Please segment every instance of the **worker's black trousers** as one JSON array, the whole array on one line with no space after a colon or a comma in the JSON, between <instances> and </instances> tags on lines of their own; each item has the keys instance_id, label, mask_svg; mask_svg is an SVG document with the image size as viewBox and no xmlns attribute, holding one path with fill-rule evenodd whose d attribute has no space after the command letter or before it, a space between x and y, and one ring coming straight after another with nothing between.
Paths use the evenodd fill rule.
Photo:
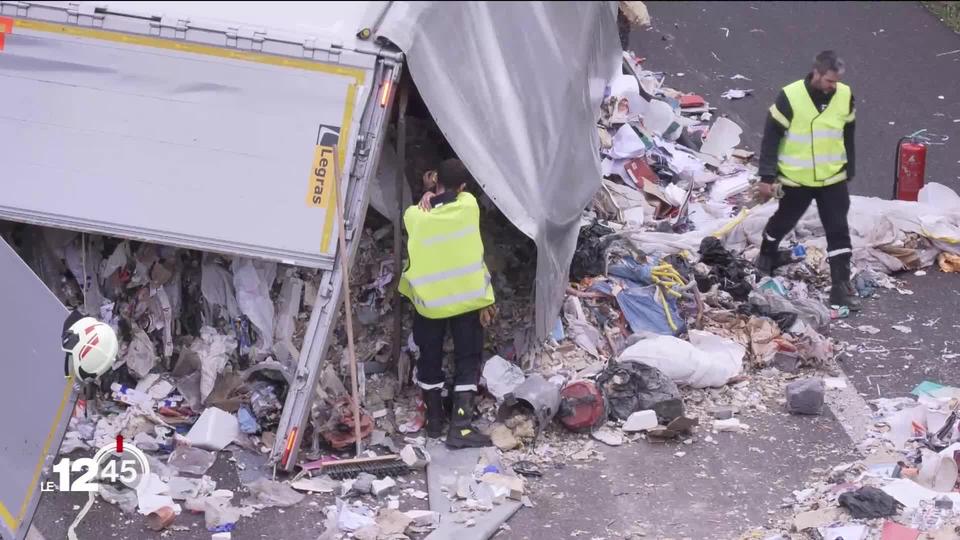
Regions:
<instances>
[{"instance_id":1,"label":"worker's black trousers","mask_svg":"<svg viewBox=\"0 0 960 540\"><path fill-rule=\"evenodd\" d=\"M847 181L829 186L820 188L802 187L783 187L784 194L775 213L768 222L764 231L761 252L770 255L775 254L782 239L793 229L814 200L817 201L818 212L826 234L828 254L833 282L849 280L850 275L851 243L847 218L850 205L850 199Z\"/></svg>"},{"instance_id":2,"label":"worker's black trousers","mask_svg":"<svg viewBox=\"0 0 960 540\"><path fill-rule=\"evenodd\" d=\"M453 317L442 319L429 319L415 312L413 326L413 335L415 343L420 350L420 355L417 365L417 381L420 387L426 390L442 388L445 381L443 369L443 349L448 327L453 336L455 365L454 374L454 391L476 391L480 373L483 344L483 328L480 322L480 311L474 311Z\"/></svg>"}]
</instances>

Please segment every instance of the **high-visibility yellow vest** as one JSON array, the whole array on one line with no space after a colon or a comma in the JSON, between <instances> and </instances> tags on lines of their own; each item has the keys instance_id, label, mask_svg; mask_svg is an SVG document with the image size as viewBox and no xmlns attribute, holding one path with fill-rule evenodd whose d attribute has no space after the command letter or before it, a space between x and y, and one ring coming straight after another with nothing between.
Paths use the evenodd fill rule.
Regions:
<instances>
[{"instance_id":1,"label":"high-visibility yellow vest","mask_svg":"<svg viewBox=\"0 0 960 540\"><path fill-rule=\"evenodd\" d=\"M409 266L402 275L399 285L399 292L411 300L419 314L430 319L448 318L492 305L495 301L490 275L483 260L484 250L479 228L479 209L476 199L469 193L461 192L454 201L425 212L413 205L404 212L404 222L408 235Z\"/></svg>"},{"instance_id":2,"label":"high-visibility yellow vest","mask_svg":"<svg viewBox=\"0 0 960 540\"><path fill-rule=\"evenodd\" d=\"M783 89L793 111L792 119L788 120L774 104L770 109L771 116L787 129L779 147L778 162L781 183L788 186L825 187L848 179L844 167L847 161L843 135L844 126L855 119L850 107L851 91L848 85L837 83L837 89L823 113L817 109L806 88L804 80L799 80L788 85Z\"/></svg>"}]
</instances>

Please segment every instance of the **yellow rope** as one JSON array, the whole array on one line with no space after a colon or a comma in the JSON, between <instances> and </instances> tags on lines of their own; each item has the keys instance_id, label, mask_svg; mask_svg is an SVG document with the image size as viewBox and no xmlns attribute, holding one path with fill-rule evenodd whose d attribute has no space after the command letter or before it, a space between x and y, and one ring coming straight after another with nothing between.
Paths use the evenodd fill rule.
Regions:
<instances>
[{"instance_id":1,"label":"yellow rope","mask_svg":"<svg viewBox=\"0 0 960 540\"><path fill-rule=\"evenodd\" d=\"M728 234L738 225L743 222L750 213L750 209L743 209L739 214L726 224L711 235L719 239Z\"/></svg>"},{"instance_id":2,"label":"yellow rope","mask_svg":"<svg viewBox=\"0 0 960 540\"><path fill-rule=\"evenodd\" d=\"M677 298L681 298L682 294L674 289L676 287L684 287L686 284L681 275L669 263L663 262L651 270L651 279L656 286L659 294L659 300L667 321L672 331L676 332L678 328L672 317L667 300L667 294Z\"/></svg>"}]
</instances>

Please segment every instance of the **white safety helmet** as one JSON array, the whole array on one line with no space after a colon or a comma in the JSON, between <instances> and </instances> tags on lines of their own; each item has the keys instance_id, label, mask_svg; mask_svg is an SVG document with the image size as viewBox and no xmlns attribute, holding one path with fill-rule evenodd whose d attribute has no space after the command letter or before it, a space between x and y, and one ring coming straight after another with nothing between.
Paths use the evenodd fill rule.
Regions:
<instances>
[{"instance_id":1,"label":"white safety helmet","mask_svg":"<svg viewBox=\"0 0 960 540\"><path fill-rule=\"evenodd\" d=\"M65 361L65 376L73 375L82 382L91 382L112 368L117 357L119 349L118 339L114 330L108 325L103 323L92 317L83 317L70 325L63 333L62 349L67 353Z\"/></svg>"}]
</instances>

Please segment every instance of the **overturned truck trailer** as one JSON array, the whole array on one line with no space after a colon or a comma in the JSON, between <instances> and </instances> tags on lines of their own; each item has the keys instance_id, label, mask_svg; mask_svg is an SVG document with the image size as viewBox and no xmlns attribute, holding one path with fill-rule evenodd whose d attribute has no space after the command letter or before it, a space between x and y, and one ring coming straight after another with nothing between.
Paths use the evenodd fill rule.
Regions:
<instances>
[{"instance_id":1,"label":"overturned truck trailer","mask_svg":"<svg viewBox=\"0 0 960 540\"><path fill-rule=\"evenodd\" d=\"M167 10L149 3L0 2L0 156L2 184L0 219L309 267L322 270L321 284L287 399L272 460L285 469L292 465L341 296L336 197L344 196L347 250L353 256L367 209L368 187L375 171L401 66L399 53L360 41L321 41L312 33L225 22L244 8L176 5ZM15 345L18 370L3 377L0 402L5 412L0 429L0 530L5 538L19 538L37 501L40 471L55 455L71 410L64 384L58 338L65 310L5 243L1 242L0 340ZM339 160L345 194L335 193L332 160ZM26 376L34 379L28 402L22 386ZM6 414L25 406L34 413L15 418Z\"/></svg>"}]
</instances>

